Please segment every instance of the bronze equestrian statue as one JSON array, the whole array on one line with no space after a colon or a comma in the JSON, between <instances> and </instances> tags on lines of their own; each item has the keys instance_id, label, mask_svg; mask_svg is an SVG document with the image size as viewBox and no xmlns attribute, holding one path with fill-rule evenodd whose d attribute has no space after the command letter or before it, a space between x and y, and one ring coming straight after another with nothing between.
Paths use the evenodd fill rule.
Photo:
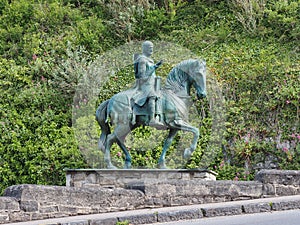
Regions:
<instances>
[{"instance_id":1,"label":"bronze equestrian statue","mask_svg":"<svg viewBox=\"0 0 300 225\"><path fill-rule=\"evenodd\" d=\"M151 57L153 50L153 44L147 40L142 46L142 55L135 54L134 63L136 83L133 87L129 89L116 94L110 99L100 104L96 111L96 119L101 128L101 133L99 141L99 147L104 153L104 157L107 168L112 169L117 168L111 163L110 149L113 143L117 143L120 147L125 155L125 163L124 168L131 168L131 157L124 143L126 137L131 131L140 126L151 126L157 129L168 129L169 133L167 138L164 143L162 152L158 162L158 167L162 169L167 168L165 162L165 156L178 130L193 132L193 139L191 144L184 152L184 158L189 158L196 148L197 143L199 136L199 129L188 124L188 114L191 103L190 91L192 86L194 87L198 98L202 98L206 97L206 62L193 59L184 60L175 66L168 75L164 87L160 86L160 78L155 76L155 70L162 64L162 60L155 65ZM110 125L115 125L114 131L111 134Z\"/></svg>"}]
</instances>

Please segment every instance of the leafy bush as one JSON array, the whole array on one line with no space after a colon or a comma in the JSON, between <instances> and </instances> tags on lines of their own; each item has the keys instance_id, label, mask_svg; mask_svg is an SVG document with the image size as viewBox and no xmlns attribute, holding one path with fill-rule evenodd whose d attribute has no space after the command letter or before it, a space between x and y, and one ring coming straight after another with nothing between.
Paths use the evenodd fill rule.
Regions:
<instances>
[{"instance_id":1,"label":"leafy bush","mask_svg":"<svg viewBox=\"0 0 300 225\"><path fill-rule=\"evenodd\" d=\"M267 27L272 29L271 35L272 34L279 38L283 40L292 40L299 41L300 36L300 32L298 24L300 20L299 9L300 5L299 1L285 1L281 0L279 1L270 1L267 5L265 11L265 18L266 16L265 24Z\"/></svg>"},{"instance_id":2,"label":"leafy bush","mask_svg":"<svg viewBox=\"0 0 300 225\"><path fill-rule=\"evenodd\" d=\"M48 88L45 80L40 83L34 83L27 87L15 93L12 91L6 93L10 93L10 96L6 96L6 100L1 102L1 118L0 128L2 132L0 143L0 168L1 190L9 185L25 183L48 184L54 184L63 185L65 177L64 168L84 167L85 165L80 152L76 146L76 141L74 138L73 130L68 125L68 115L61 111L68 108L54 91ZM2 94L1 99L5 98Z\"/></svg>"},{"instance_id":3,"label":"leafy bush","mask_svg":"<svg viewBox=\"0 0 300 225\"><path fill-rule=\"evenodd\" d=\"M266 0L260 1L262 0L251 0L247 1L239 0L230 0L229 3L237 20L241 23L246 32L248 32L251 34L256 33L260 25L263 15L266 2Z\"/></svg>"}]
</instances>

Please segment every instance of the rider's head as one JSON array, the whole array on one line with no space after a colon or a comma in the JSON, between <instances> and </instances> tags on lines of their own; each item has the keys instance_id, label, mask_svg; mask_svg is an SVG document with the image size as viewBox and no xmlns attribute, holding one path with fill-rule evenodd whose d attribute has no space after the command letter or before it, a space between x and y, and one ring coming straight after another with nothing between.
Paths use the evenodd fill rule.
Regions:
<instances>
[{"instance_id":1,"label":"rider's head","mask_svg":"<svg viewBox=\"0 0 300 225\"><path fill-rule=\"evenodd\" d=\"M152 55L153 51L153 43L149 41L144 41L146 42L143 42L142 46L142 50L143 54L147 56L148 57Z\"/></svg>"}]
</instances>

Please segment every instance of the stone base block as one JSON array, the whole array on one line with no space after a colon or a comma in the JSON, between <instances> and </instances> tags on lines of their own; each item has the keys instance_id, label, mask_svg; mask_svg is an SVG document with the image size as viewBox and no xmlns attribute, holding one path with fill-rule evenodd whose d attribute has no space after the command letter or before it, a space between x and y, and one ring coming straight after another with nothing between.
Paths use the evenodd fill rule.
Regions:
<instances>
[{"instance_id":1,"label":"stone base block","mask_svg":"<svg viewBox=\"0 0 300 225\"><path fill-rule=\"evenodd\" d=\"M148 183L152 183L166 181L188 180L207 181L216 181L216 173L212 171L208 170L204 170L194 169L190 170L186 169L175 170L141 169L122 169L118 170L102 169L66 169L66 186L77 187L91 186L112 187L119 187L124 188L129 184Z\"/></svg>"}]
</instances>

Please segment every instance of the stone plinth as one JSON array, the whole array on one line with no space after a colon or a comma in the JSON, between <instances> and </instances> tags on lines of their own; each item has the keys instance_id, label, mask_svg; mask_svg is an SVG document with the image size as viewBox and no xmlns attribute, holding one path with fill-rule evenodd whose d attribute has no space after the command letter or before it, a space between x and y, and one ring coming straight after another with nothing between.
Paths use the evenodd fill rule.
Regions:
<instances>
[{"instance_id":1,"label":"stone plinth","mask_svg":"<svg viewBox=\"0 0 300 225\"><path fill-rule=\"evenodd\" d=\"M143 169L122 169L118 170L104 169L66 169L66 186L75 187L93 186L110 187L119 187L123 188L136 183L151 183L167 181L193 181L216 181L216 173L212 171L208 170L204 170L194 169L190 170L186 169L175 170Z\"/></svg>"}]
</instances>

